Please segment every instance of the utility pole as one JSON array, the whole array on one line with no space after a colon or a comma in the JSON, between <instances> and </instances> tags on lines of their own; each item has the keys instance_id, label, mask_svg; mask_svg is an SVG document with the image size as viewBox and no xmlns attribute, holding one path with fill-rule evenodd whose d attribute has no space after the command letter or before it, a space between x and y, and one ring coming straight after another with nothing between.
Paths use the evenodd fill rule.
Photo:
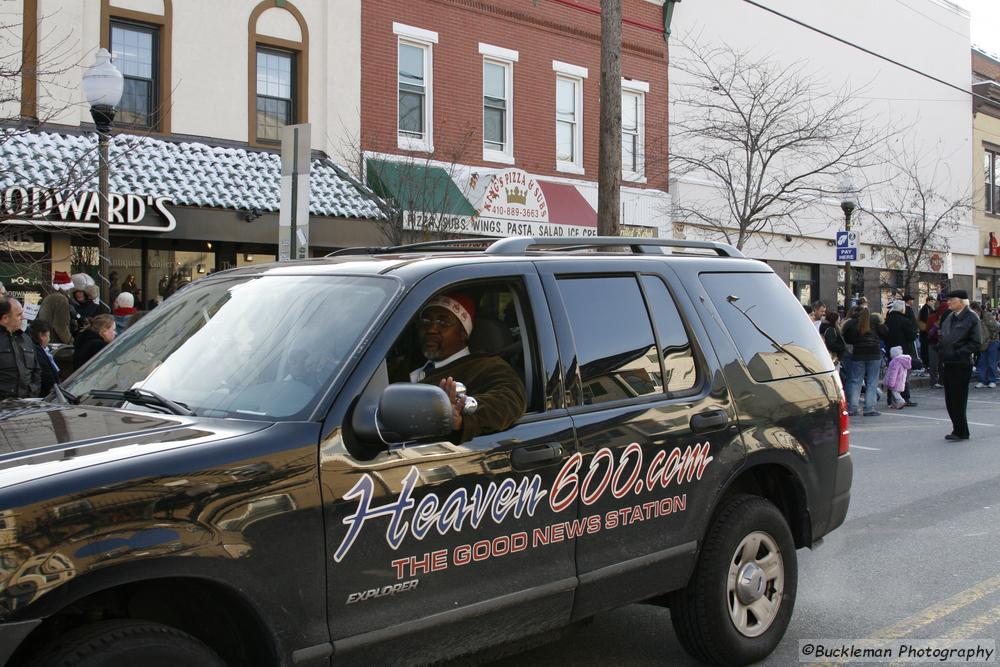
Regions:
<instances>
[{"instance_id":1,"label":"utility pole","mask_svg":"<svg viewBox=\"0 0 1000 667\"><path fill-rule=\"evenodd\" d=\"M620 227L620 192L622 165L621 160L621 60L622 28L622 0L601 0L602 37L601 44L599 168L598 179L598 235L603 236L618 236Z\"/></svg>"}]
</instances>

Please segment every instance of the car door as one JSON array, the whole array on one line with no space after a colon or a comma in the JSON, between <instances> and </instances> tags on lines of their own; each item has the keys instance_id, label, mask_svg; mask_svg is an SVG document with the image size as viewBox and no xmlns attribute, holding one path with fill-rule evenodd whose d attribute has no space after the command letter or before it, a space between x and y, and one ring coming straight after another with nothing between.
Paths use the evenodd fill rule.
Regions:
<instances>
[{"instance_id":1,"label":"car door","mask_svg":"<svg viewBox=\"0 0 1000 667\"><path fill-rule=\"evenodd\" d=\"M575 541L579 584L573 618L587 617L600 610L683 586L693 567L698 541L716 493L728 473L745 457L726 383L691 304L681 292L668 288L669 271L663 260L609 259L545 263L539 265L563 357L571 349L569 408L578 435L579 451L566 467L555 489L572 488L579 498L578 522L600 528Z\"/></svg>"},{"instance_id":2,"label":"car door","mask_svg":"<svg viewBox=\"0 0 1000 667\"><path fill-rule=\"evenodd\" d=\"M552 538L548 526L575 518L574 503L552 510L549 493L562 463L576 452L572 423L562 402L563 389L553 330L540 282L531 262L468 265L442 270L420 281L397 307L334 405L321 452L321 477L327 530L329 622L337 659L354 657L370 665L393 659L428 661L537 632L568 623L576 580L572 540ZM458 444L437 440L384 450L369 460L352 452L349 423L358 397L387 384L386 354L431 297L444 291L470 289L483 282L512 285L514 297L511 304L524 342L525 382L529 396L528 411L511 429Z\"/></svg>"}]
</instances>

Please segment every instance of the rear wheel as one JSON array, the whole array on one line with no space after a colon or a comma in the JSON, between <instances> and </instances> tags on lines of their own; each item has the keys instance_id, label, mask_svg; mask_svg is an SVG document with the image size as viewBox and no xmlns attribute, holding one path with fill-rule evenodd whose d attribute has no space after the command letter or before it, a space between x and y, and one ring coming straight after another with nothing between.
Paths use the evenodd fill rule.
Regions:
<instances>
[{"instance_id":1,"label":"rear wheel","mask_svg":"<svg viewBox=\"0 0 1000 667\"><path fill-rule=\"evenodd\" d=\"M210 649L197 639L186 633L166 625L141 621L108 621L82 627L64 635L51 646L30 659L27 664L31 667L134 667L138 665L145 667L225 667L225 663Z\"/></svg>"},{"instance_id":2,"label":"rear wheel","mask_svg":"<svg viewBox=\"0 0 1000 667\"><path fill-rule=\"evenodd\" d=\"M785 518L770 501L756 496L740 495L727 500L716 516L703 544L695 570L687 588L674 594L671 600L671 618L678 638L687 651L700 660L723 665L744 665L762 660L771 653L783 637L791 618L797 589L797 560L793 541Z\"/></svg>"}]
</instances>

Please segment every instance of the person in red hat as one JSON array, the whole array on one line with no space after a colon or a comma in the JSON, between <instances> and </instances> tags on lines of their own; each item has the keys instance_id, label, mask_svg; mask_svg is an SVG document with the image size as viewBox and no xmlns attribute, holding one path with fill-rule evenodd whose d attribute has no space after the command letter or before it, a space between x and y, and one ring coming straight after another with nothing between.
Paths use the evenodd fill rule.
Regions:
<instances>
[{"instance_id":1,"label":"person in red hat","mask_svg":"<svg viewBox=\"0 0 1000 667\"><path fill-rule=\"evenodd\" d=\"M418 321L418 334L422 352L428 363L410 373L410 381L438 385L449 395L453 408L452 422L455 442L465 442L477 436L506 430L522 416L526 407L526 392L522 381L506 361L497 355L473 354L469 351L468 342L473 330L476 307L474 300L467 294L454 292L436 296L425 305ZM467 395L475 398L479 408L472 414L463 414L465 400L456 389L457 381L465 385Z\"/></svg>"},{"instance_id":2,"label":"person in red hat","mask_svg":"<svg viewBox=\"0 0 1000 667\"><path fill-rule=\"evenodd\" d=\"M71 314L68 294L73 288L73 282L68 273L64 271L56 271L53 276L52 291L42 299L36 319L43 320L50 325L52 342L64 344L74 343L71 329Z\"/></svg>"}]
</instances>

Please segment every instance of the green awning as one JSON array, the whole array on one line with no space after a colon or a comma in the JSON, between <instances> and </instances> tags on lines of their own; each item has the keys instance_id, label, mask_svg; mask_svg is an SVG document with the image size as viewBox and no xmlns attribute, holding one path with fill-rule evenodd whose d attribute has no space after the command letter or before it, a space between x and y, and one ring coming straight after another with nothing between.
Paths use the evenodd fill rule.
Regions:
<instances>
[{"instance_id":1,"label":"green awning","mask_svg":"<svg viewBox=\"0 0 1000 667\"><path fill-rule=\"evenodd\" d=\"M367 163L367 172L368 184L376 193L385 198L394 200L399 208L406 211L465 216L472 216L477 213L444 168L424 164L370 159Z\"/></svg>"}]
</instances>

